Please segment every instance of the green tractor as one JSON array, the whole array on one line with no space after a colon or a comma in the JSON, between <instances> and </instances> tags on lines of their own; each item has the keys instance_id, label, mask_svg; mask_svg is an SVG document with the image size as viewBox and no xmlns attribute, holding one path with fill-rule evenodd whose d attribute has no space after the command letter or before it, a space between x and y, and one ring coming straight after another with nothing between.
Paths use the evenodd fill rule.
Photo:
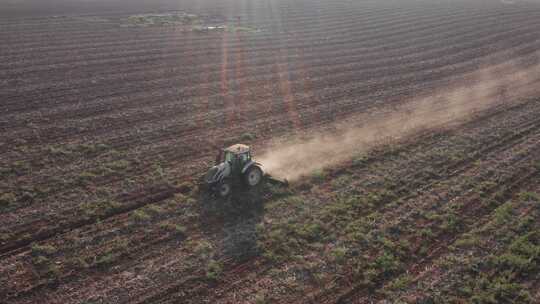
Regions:
<instances>
[{"instance_id":1,"label":"green tractor","mask_svg":"<svg viewBox=\"0 0 540 304\"><path fill-rule=\"evenodd\" d=\"M203 183L207 189L221 197L226 197L230 195L234 186L243 186L251 188L258 186L264 179L268 179L272 182L287 185L287 181L279 181L265 174L260 163L256 162L252 159L251 150L249 146L241 144L236 144L224 149L220 150L216 158L216 164L205 174Z\"/></svg>"}]
</instances>

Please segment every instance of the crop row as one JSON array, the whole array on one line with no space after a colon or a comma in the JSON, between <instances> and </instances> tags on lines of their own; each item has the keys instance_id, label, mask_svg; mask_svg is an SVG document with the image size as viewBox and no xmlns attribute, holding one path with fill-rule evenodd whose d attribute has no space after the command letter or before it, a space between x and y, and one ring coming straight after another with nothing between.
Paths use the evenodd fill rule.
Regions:
<instances>
[{"instance_id":1,"label":"crop row","mask_svg":"<svg viewBox=\"0 0 540 304\"><path fill-rule=\"evenodd\" d=\"M406 175L402 175L398 173L398 175L403 177L403 180L412 180ZM511 142L507 142L505 147L511 146L514 142L513 141ZM403 189L407 189L411 187L406 185L405 185L401 188ZM417 165L421 165L425 162L420 160ZM494 151L493 154L502 154L500 153L495 153L499 151ZM65 256L71 256L70 254L66 254ZM444 172L445 171L443 167L442 172ZM447 143L446 145L448 146L451 145ZM414 168L411 168L411 170L414 170ZM116 226L118 226L118 224L113 225ZM438 140L435 140L435 144L437 141ZM437 149L433 149L436 151L437 151ZM472 146L471 149L473 149L474 150ZM339 177L339 174L338 176L335 177ZM407 171L410 172L412 171ZM401 191L396 191L399 192ZM465 152L464 154L466 154ZM482 155L484 155L483 153ZM361 164L360 166L362 166ZM397 167L399 167L398 165ZM62 239L61 237L60 239ZM520 128L521 130L521 127ZM428 154L429 156L429 153ZM336 185L337 187L337 184Z\"/></svg>"},{"instance_id":2,"label":"crop row","mask_svg":"<svg viewBox=\"0 0 540 304\"><path fill-rule=\"evenodd\" d=\"M304 186L298 185L305 193L266 204L266 214L258 228L263 254L272 261L270 270L263 266L241 275L244 279L232 285L220 285L212 294L227 300L227 293L235 293L246 298L252 298L256 296L265 297L270 301L281 297L285 302L302 298L306 291L297 285L306 277L298 277L299 271L322 272L321 277L315 276L318 282L313 288L319 289L323 286L330 287L326 280L335 282L330 273L338 272L335 276L339 277L343 268L334 266L363 255L352 252L347 247L344 253L340 245L343 238L333 234L347 233L347 237L374 238L373 240L352 240L351 246L378 246L382 240L378 240L378 236L386 235L393 240L396 233L420 233L414 229L405 229L412 223L402 222L392 224L391 227L405 227L392 232L394 228L384 227L376 229L383 229L380 234L369 229L353 233L352 224L363 224L377 223L379 217L398 218L392 211L394 207L408 201L412 202L432 191L437 192L439 187L445 187L453 183L445 183L445 168L440 169L443 175L439 175L424 167L424 175L413 179L407 175L402 175L398 172L391 172L403 186L395 190L374 190L387 186L393 179L383 172L379 173L385 182L381 185L370 179L372 186L361 180L355 182L356 186L351 193L339 193L341 187L364 175L363 162L368 160L366 172L404 168L398 164L389 168L370 163L368 158L358 163L359 165L335 176L331 174L315 175L311 183L315 184L312 189L306 191ZM514 141L507 142L502 147L487 153L480 153L479 158L488 163L493 164L492 156L507 155L499 150L517 151L529 145L520 155L534 155L525 153L535 149L535 138L527 140L527 135L520 140L524 146L513 148L513 145L520 146ZM426 189L408 198L397 201L396 197L403 196L405 191L413 191L415 181L421 185L427 182L426 177L444 182L442 186L437 182L432 184L433 190ZM441 153L440 163L445 163L451 155L451 149L456 146L454 141L454 145L444 145L447 149L440 152L435 148L430 151L422 151L423 145L419 145L417 153L423 158L434 157L431 153ZM166 302L190 298L197 295L181 290L172 295L167 293L161 298ZM485 180L480 175L476 181L467 180L471 187L483 188ZM438 224L431 229L444 224L443 215L430 214L432 222ZM522 161L524 169L530 167L527 159L519 160L508 160L513 166ZM429 235L427 230L418 235L426 239L425 244L430 244L429 239L436 235ZM479 171L471 159L467 164L468 170ZM496 171L504 175L509 164L498 164L502 166ZM418 170L422 170L425 162L418 159ZM374 208L378 209L382 202L384 207L378 212L369 213ZM455 179L462 179L467 170L456 175ZM417 168L401 169L409 173L414 172ZM410 165L412 160L408 158L402 160ZM277 285L267 285L273 281L280 281ZM411 210L423 211L418 205ZM283 298L284 292L293 298ZM504 180L512 180L513 176L507 176ZM311 250L324 251L316 254ZM385 162L391 159L387 154ZM348 176L357 171L358 175ZM458 193L468 193L460 189ZM194 302L201 300L195 296ZM427 254L420 251L419 256ZM365 268L357 267L359 272ZM381 219L382 224L389 223ZM201 293L205 298L208 293ZM447 212L453 209L442 209ZM465 155L467 151L459 151ZM319 255L331 257L327 259ZM355 212L361 212L361 217ZM332 242L325 246L325 242ZM282 266L284 262L289 266ZM440 233L435 230L431 233ZM405 207L410 210L410 206Z\"/></svg>"},{"instance_id":3,"label":"crop row","mask_svg":"<svg viewBox=\"0 0 540 304\"><path fill-rule=\"evenodd\" d=\"M437 51L444 51L447 47L431 49L432 47L436 47L441 44L433 42L432 36L426 37L422 34L418 39L406 43L408 53L403 53L404 51L399 44L401 40L397 40L382 44L378 43L376 48L367 52L364 49L366 41L362 40L354 40L358 42L351 41L347 43L349 50L335 50L335 43L329 42L328 47L323 47L323 45L319 45L316 49L311 50L307 53L303 52L304 55L301 59L307 62L312 62L316 65L321 65L319 63L321 55L328 56L345 59L354 55L351 59L359 56L357 52L361 49L351 48L356 45L361 42L360 46L363 51L362 54L362 58L370 61L375 60L377 63L377 56L380 56L380 53L383 49L385 54L389 55L400 54L399 60L407 59L407 55L412 56L419 56L413 51L418 51L417 45L421 43L422 45L422 49L428 49L428 54ZM478 30L476 28L472 33L470 30L461 32L454 29L452 36L453 39L448 42L454 42L455 37L462 39L469 37L474 37ZM187 67L185 70L186 73L191 73L193 69L197 68L199 71L202 67L209 72L213 72L216 70L215 66L217 62L212 63L208 63L202 66L197 66ZM251 61L246 61L246 65L252 66L254 67L262 64L260 63L269 64L268 59L265 61L258 58L266 56L258 56L253 58L253 65ZM120 79L125 80L128 75L131 77L130 70L123 70L121 74L113 73L109 75L102 79L107 81L109 76L123 77ZM175 74L167 76L178 76L177 73L184 71L184 69L180 70L176 69L168 69L161 72L168 72L166 73L174 72ZM16 101L22 97L28 98L33 96L31 95L16 95L19 97L10 100ZM486 39L487 32L478 32L479 35L484 37L481 39ZM85 86L85 90L95 88L95 85ZM244 48L238 50L247 55L247 50ZM232 54L237 51L233 49L227 51L228 54ZM424 34L431 34L435 33L432 29ZM162 52L160 55L160 60L165 60ZM261 55L265 55L268 50L258 50L265 52ZM506 32L504 31L496 33L500 35ZM31 86L31 88L37 89L41 87ZM65 85L72 83L67 81ZM216 60L221 60L221 58L216 58ZM160 68L154 66L153 69ZM138 71L141 69L139 68L134 71ZM416 47L411 47L411 45L415 45ZM311 55L310 52L316 52ZM114 81L113 77L110 81ZM373 64L369 65L373 67ZM145 70L149 70L146 67ZM153 77L155 80L155 75ZM132 76L138 75L136 74ZM153 75L151 74L147 76ZM79 93L85 92L83 91ZM257 67L262 68L264 67Z\"/></svg>"},{"instance_id":4,"label":"crop row","mask_svg":"<svg viewBox=\"0 0 540 304\"><path fill-rule=\"evenodd\" d=\"M306 24L312 23L316 20L320 20L321 23L344 22L350 22L351 17L358 17L359 21L370 22L371 24L386 20L393 22L399 22L408 17L413 19L419 17L423 17L435 14L439 14L443 17L447 14L458 12L462 14L480 12L480 10L468 10L451 8L443 13L436 7L423 10L409 7L397 11L395 9L378 9L368 10L364 8L362 10L346 8L340 8L333 10L323 10L316 13L316 18L311 11L303 11L302 15L296 16L289 16L279 24L275 22L274 16L265 14L262 19L252 20L243 18L242 22L249 26L268 27L271 31L272 27L278 28L286 25L296 30L309 31L313 31ZM71 33L83 39L93 39L98 38L107 43L115 41L111 37L119 32L124 34L131 38L135 36L132 28L123 29L116 26L101 32L107 35L98 35L91 26L91 22L82 23L84 30L79 30L75 27L64 27L58 30L58 33ZM36 36L41 35L38 31L35 36L29 29L25 29L20 33L13 34L18 38L24 38L26 34L32 34L27 40L22 40L22 46L29 48L40 44L35 41ZM143 38L151 38L150 32L157 36L176 32L174 28L159 28L155 31L134 31ZM57 42L61 43L60 46L66 46L70 44L68 39L63 34ZM208 40L208 36L195 36L196 41L203 41ZM65 20L63 24L68 25L70 20ZM49 29L44 30L50 33Z\"/></svg>"},{"instance_id":5,"label":"crop row","mask_svg":"<svg viewBox=\"0 0 540 304\"><path fill-rule=\"evenodd\" d=\"M431 24L437 21L436 28L445 28L451 25L458 25L463 26L470 23L477 23L481 21L473 19L474 16L463 16L463 12L454 14L446 14L439 16L428 15L420 18L419 20L415 18L410 21L395 19L389 22L388 29L384 23L375 22L376 27L365 27L374 22L370 20L360 19L351 20L346 18L342 19L333 18L319 27L307 27L301 31L293 31L286 37L280 37L279 42L295 47L291 42L297 43L305 43L324 36L326 40L336 41L340 39L352 37L351 33L342 29L347 28L359 28L359 31L355 31L354 39L369 40L375 37L388 39L400 34L419 36L415 33L427 29L426 24ZM234 50L240 47L248 47L258 51L268 48L268 42L277 38L274 34L268 33L268 38L261 33L250 37L250 42L247 46L235 41L215 41L220 35L213 35L208 38L199 41L198 36L194 35L174 37L169 34L161 38L153 33L147 37L139 35L137 40L129 40L123 37L121 44L116 39L114 44L106 45L93 42L88 44L90 55L106 54L123 51L124 53L146 51L139 46L155 47L164 43L169 47L175 47L179 53L189 52L191 47L198 46L204 47L210 52L218 51L224 47ZM510 20L520 20L524 17L534 17L529 14L522 16L516 13L517 17L512 14L504 17ZM494 14L481 20L492 23L499 17ZM79 55L85 49L85 43L75 49ZM58 51L70 50L70 44L58 49ZM81 44L71 38L72 45ZM47 60L54 59L55 56L46 56ZM11 58L9 64L18 63ZM26 61L25 65L35 65L30 62ZM187 38L190 44L184 44ZM404 32L404 27L410 30ZM26 54L24 52L16 54L20 55ZM42 56L34 59L44 59ZM320 30L324 30L323 35ZM36 51L44 51L39 49Z\"/></svg>"},{"instance_id":6,"label":"crop row","mask_svg":"<svg viewBox=\"0 0 540 304\"><path fill-rule=\"evenodd\" d=\"M327 81L329 86L334 83L344 85L342 84L353 83L360 80L366 77L360 75L360 79L355 78L351 79L347 79L354 76L353 74L356 72L354 68L348 72L347 70L343 72L333 76L331 78L325 77L309 79L311 80L309 81L316 84L316 81L321 81L324 85ZM419 77L417 73L416 75L413 70L412 72L401 75L393 78L397 80L396 84L395 84L389 80L388 76L381 75L380 85L394 85L398 84L403 81L403 79L409 78L412 80ZM442 66L441 71L448 70L449 73L456 73L456 66L447 66L443 63L444 64L438 64ZM362 87L370 86L373 87L378 84L370 82L364 85L359 85L358 88L364 91L366 90ZM428 70L424 73L428 73L432 74L436 72L432 70ZM258 84L256 82L252 84L246 84L245 87ZM218 93L214 96L219 97L224 93ZM522 48L526 49L530 48L530 45L527 45ZM235 93L234 92L227 92L227 95ZM512 50L516 51L519 50L515 48ZM297 81L303 81L305 80L299 79ZM140 117L135 120L140 121ZM194 93L196 93L197 89L196 87ZM110 119L109 117L105 117L103 118ZM469 59L464 62L469 62ZM47 133L50 134L56 134L54 133ZM332 83L332 79L336 79L333 81ZM251 93L251 90L247 92ZM211 95L209 98L213 98ZM435 76L431 78L436 78ZM315 91L311 93L316 93ZM134 100L129 100L132 102ZM269 76L273 76L272 74ZM198 89L200 90L200 86Z\"/></svg>"},{"instance_id":7,"label":"crop row","mask_svg":"<svg viewBox=\"0 0 540 304\"><path fill-rule=\"evenodd\" d=\"M181 161L183 157L181 153L179 156L177 150L175 153L174 149L169 149L170 153L171 151L170 157L175 157ZM163 150L159 153L163 156L167 156L165 157L168 158L166 153L165 155ZM49 204L46 206L49 208L53 207ZM32 208L36 208L36 206L34 205L30 207ZM101 180L101 178L99 175L95 177L99 177ZM61 201L59 202L57 202L57 204L60 203L61 205ZM277 120L280 121L282 120ZM69 188L71 187L66 187ZM48 175L50 175L49 173ZM118 178L117 180L119 180ZM55 180L54 182L56 182ZM35 180L34 181L35 183Z\"/></svg>"}]
</instances>

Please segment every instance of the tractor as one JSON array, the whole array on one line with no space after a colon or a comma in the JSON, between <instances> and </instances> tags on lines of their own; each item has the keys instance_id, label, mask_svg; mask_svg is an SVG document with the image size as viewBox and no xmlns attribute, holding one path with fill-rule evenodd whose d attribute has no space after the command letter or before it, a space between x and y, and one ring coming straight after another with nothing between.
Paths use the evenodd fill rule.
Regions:
<instances>
[{"instance_id":1,"label":"tractor","mask_svg":"<svg viewBox=\"0 0 540 304\"><path fill-rule=\"evenodd\" d=\"M242 144L236 144L227 148L219 150L216 160L215 166L209 169L204 178L203 184L207 189L221 197L226 197L230 195L234 186L244 186L250 188L256 187L265 179L269 180L274 183L278 183L284 185L288 185L287 181L281 181L273 178L263 172L262 165L252 159L251 150L249 146Z\"/></svg>"}]
</instances>

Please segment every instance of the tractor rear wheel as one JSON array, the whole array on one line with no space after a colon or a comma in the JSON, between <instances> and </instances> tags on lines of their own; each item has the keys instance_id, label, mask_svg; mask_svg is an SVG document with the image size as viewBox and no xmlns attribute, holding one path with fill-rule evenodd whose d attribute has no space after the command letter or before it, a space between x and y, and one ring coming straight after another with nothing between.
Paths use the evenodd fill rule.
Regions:
<instances>
[{"instance_id":1,"label":"tractor rear wheel","mask_svg":"<svg viewBox=\"0 0 540 304\"><path fill-rule=\"evenodd\" d=\"M244 177L245 181L248 186L253 187L258 185L262 179L263 175L261 168L255 165L253 165L246 171Z\"/></svg>"},{"instance_id":2,"label":"tractor rear wheel","mask_svg":"<svg viewBox=\"0 0 540 304\"><path fill-rule=\"evenodd\" d=\"M230 194L232 189L232 185L230 181L226 180L223 180L218 186L217 191L220 197L226 197Z\"/></svg>"}]
</instances>

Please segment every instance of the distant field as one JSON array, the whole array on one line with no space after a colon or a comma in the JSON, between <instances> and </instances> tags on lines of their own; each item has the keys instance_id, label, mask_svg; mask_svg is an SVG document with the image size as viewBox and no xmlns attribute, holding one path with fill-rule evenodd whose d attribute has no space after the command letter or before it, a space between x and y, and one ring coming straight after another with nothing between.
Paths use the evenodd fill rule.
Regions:
<instances>
[{"instance_id":1,"label":"distant field","mask_svg":"<svg viewBox=\"0 0 540 304\"><path fill-rule=\"evenodd\" d=\"M540 1L413 1L233 0L145 1L21 0L0 3L0 303L385 303L540 303L540 71L533 68L540 65ZM252 145L256 156L268 152L273 142L308 137L315 130L332 130L338 123L390 111L447 88L474 86L473 72L507 64L530 72L524 81L501 84L484 97L494 104L461 123L428 128L397 141L385 141L329 168L316 170L285 189L268 186L236 194L226 201L215 200L198 191L196 180L211 165L217 148L239 142ZM498 68L489 78L508 79L507 71ZM470 95L470 103L478 102L477 96Z\"/></svg>"}]
</instances>

